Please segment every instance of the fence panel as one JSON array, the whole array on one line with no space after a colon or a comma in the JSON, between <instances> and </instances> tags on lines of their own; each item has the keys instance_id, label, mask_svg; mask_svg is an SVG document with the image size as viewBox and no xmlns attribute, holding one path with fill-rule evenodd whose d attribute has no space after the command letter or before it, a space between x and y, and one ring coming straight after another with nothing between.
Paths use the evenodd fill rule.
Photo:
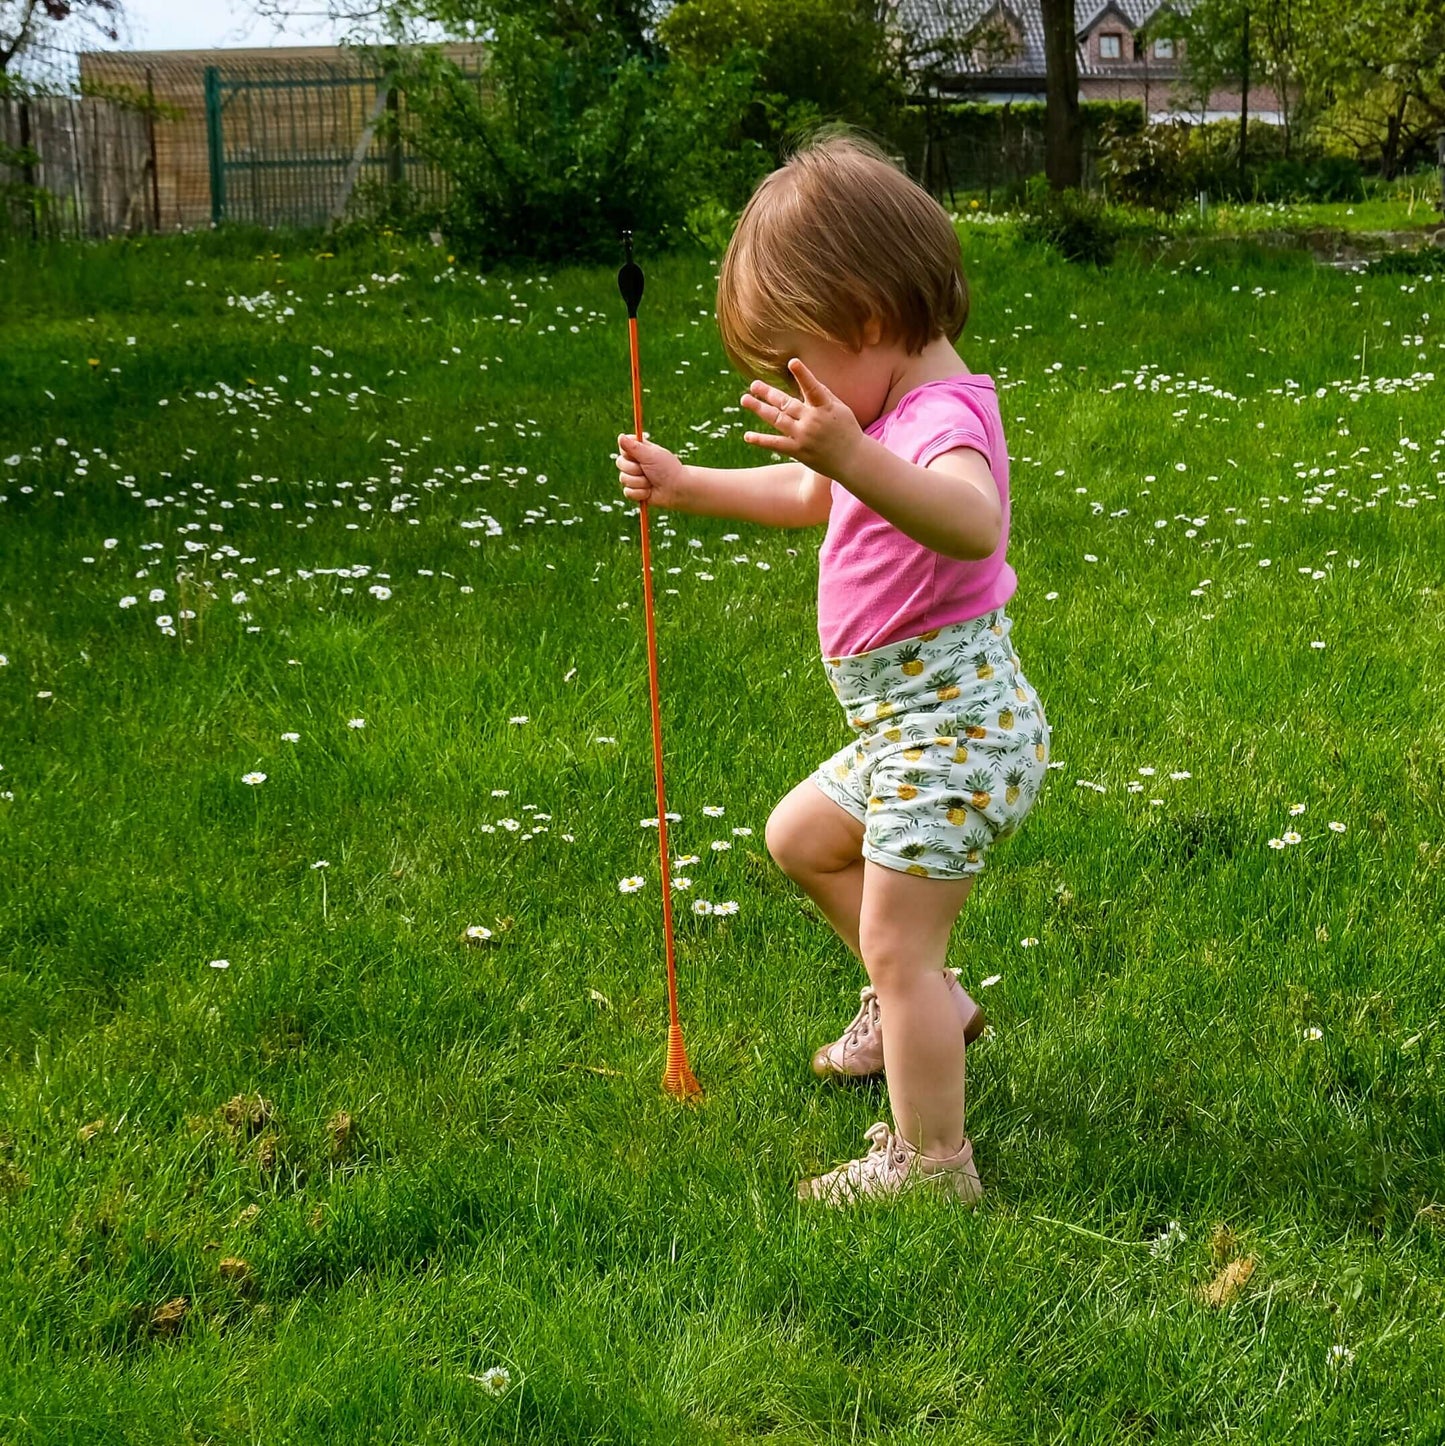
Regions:
<instances>
[{"instance_id":1,"label":"fence panel","mask_svg":"<svg viewBox=\"0 0 1445 1446\"><path fill-rule=\"evenodd\" d=\"M39 95L0 98L0 189L4 198L4 220L10 229L35 235L103 236L147 227L153 160L146 117L116 101L94 96Z\"/></svg>"}]
</instances>

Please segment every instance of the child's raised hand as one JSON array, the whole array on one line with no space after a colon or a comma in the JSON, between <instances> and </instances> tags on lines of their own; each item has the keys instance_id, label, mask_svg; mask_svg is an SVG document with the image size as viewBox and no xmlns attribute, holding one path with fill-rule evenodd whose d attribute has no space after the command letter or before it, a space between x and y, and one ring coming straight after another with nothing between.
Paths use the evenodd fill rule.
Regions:
<instances>
[{"instance_id":1,"label":"child's raised hand","mask_svg":"<svg viewBox=\"0 0 1445 1446\"><path fill-rule=\"evenodd\" d=\"M675 454L645 438L640 441L630 434L620 434L618 438L619 451L615 458L623 492L628 499L665 509L681 506L684 477L684 466Z\"/></svg>"},{"instance_id":2,"label":"child's raised hand","mask_svg":"<svg viewBox=\"0 0 1445 1446\"><path fill-rule=\"evenodd\" d=\"M816 472L833 479L849 470L850 462L863 433L851 409L824 386L799 358L792 358L787 367L799 386L801 400L757 379L742 397L742 405L778 429L777 434L746 432L745 442L793 457Z\"/></svg>"}]
</instances>

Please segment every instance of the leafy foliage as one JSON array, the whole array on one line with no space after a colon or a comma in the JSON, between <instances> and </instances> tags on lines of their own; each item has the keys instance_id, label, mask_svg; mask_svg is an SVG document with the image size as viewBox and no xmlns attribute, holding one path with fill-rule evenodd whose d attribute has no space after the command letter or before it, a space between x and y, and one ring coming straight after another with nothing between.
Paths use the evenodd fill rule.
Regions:
<instances>
[{"instance_id":1,"label":"leafy foliage","mask_svg":"<svg viewBox=\"0 0 1445 1446\"><path fill-rule=\"evenodd\" d=\"M1029 184L1025 213L1020 225L1020 233L1025 239L1046 245L1071 262L1102 267L1111 264L1125 228L1121 219L1099 198L1074 189L1052 190L1041 177Z\"/></svg>"},{"instance_id":2,"label":"leafy foliage","mask_svg":"<svg viewBox=\"0 0 1445 1446\"><path fill-rule=\"evenodd\" d=\"M539 35L522 19L500 23L488 48L488 62L480 85L434 52L415 62L404 80L415 145L450 178L450 195L438 214L416 219L441 226L459 252L481 262L524 256L545 260L613 256L620 229L631 228L660 246L686 236L690 216L709 201L738 204L768 160L756 146L721 144L751 95L752 74L743 67L727 66L699 74L628 53L615 35L601 30L581 39Z\"/></svg>"}]
</instances>

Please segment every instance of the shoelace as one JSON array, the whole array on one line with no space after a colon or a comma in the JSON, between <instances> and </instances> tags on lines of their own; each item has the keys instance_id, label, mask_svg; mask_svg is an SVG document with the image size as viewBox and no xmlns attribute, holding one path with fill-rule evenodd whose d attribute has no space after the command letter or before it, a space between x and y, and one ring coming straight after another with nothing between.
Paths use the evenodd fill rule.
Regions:
<instances>
[{"instance_id":1,"label":"shoelace","mask_svg":"<svg viewBox=\"0 0 1445 1446\"><path fill-rule=\"evenodd\" d=\"M870 1143L870 1149L864 1157L850 1161L834 1173L835 1186L853 1189L861 1186L866 1178L880 1166L891 1163L896 1150L901 1149L887 1123L880 1121L869 1127L865 1134Z\"/></svg>"},{"instance_id":2,"label":"shoelace","mask_svg":"<svg viewBox=\"0 0 1445 1446\"><path fill-rule=\"evenodd\" d=\"M878 1021L879 1010L875 991L872 986L866 986L860 990L860 1009L844 1034L842 1042L845 1049L856 1047L862 1039L870 1034Z\"/></svg>"}]
</instances>

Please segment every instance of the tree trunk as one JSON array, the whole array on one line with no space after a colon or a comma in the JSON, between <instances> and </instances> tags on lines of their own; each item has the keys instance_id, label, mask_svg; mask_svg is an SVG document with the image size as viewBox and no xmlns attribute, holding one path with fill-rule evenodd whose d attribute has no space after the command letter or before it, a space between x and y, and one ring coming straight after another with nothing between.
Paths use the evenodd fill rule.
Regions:
<instances>
[{"instance_id":1,"label":"tree trunk","mask_svg":"<svg viewBox=\"0 0 1445 1446\"><path fill-rule=\"evenodd\" d=\"M1041 0L1046 59L1046 76L1045 167L1050 187L1055 190L1080 187L1083 173L1083 139L1080 115L1075 8L1074 0Z\"/></svg>"},{"instance_id":2,"label":"tree trunk","mask_svg":"<svg viewBox=\"0 0 1445 1446\"><path fill-rule=\"evenodd\" d=\"M1248 112L1250 82L1250 14L1247 5L1243 12L1242 33L1241 102L1239 144L1239 170L1242 196L1244 195L1247 178Z\"/></svg>"}]
</instances>

